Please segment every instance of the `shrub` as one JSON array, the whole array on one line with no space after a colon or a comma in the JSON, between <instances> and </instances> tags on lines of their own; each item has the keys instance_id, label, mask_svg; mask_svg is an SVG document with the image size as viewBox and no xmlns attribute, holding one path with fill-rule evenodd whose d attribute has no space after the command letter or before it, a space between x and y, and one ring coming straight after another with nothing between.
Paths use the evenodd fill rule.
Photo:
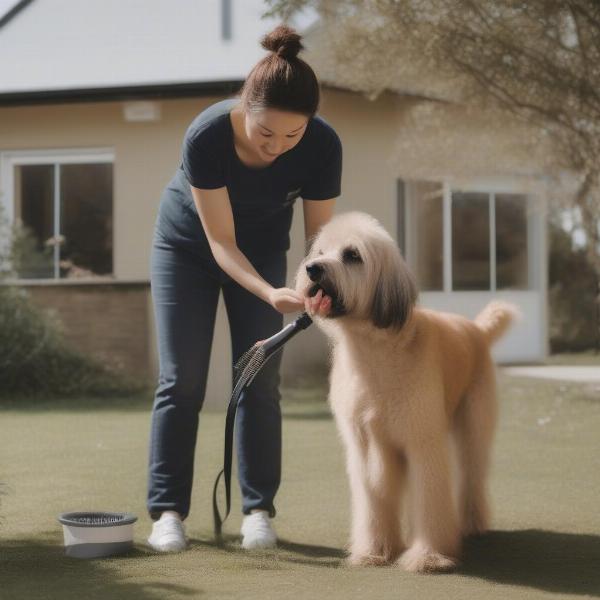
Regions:
<instances>
[{"instance_id":1,"label":"shrub","mask_svg":"<svg viewBox=\"0 0 600 600\"><path fill-rule=\"evenodd\" d=\"M552 352L581 351L595 347L598 342L598 325L596 312L597 276L583 249L572 249L572 236L561 228L550 223L549 288L548 292L550 311L550 346Z\"/></svg>"},{"instance_id":2,"label":"shrub","mask_svg":"<svg viewBox=\"0 0 600 600\"><path fill-rule=\"evenodd\" d=\"M121 395L134 392L140 388L139 384L111 371L71 348L64 340L56 323L48 316L33 305L25 291L16 287L5 285L0 287L0 396L30 396Z\"/></svg>"},{"instance_id":3,"label":"shrub","mask_svg":"<svg viewBox=\"0 0 600 600\"><path fill-rule=\"evenodd\" d=\"M77 351L66 342L57 323L48 315L33 304L25 290L17 285L11 285L9 277L14 276L15 265L26 264L31 268L41 264L33 261L28 251L23 259L23 250L32 248L30 237L25 230L13 229L10 237L2 234L10 229L0 216L0 240L15 239L15 245L0 244L0 397L29 396L71 396L82 395L107 396L131 394L144 388L141 383L113 371Z\"/></svg>"}]
</instances>

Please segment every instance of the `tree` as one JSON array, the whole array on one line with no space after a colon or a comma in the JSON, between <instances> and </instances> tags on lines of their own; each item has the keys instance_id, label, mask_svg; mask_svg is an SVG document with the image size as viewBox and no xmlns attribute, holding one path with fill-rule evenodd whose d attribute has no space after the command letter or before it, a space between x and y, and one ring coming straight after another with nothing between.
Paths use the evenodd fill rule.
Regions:
<instances>
[{"instance_id":1,"label":"tree","mask_svg":"<svg viewBox=\"0 0 600 600\"><path fill-rule=\"evenodd\" d=\"M355 86L374 96L391 86L408 65L416 72L431 73L442 79L454 81L463 102L483 101L526 121L551 141L558 167L567 169L578 177L569 205L578 211L587 242L585 251L600 283L600 2L596 0L428 0L269 0L271 12L286 19L306 7L313 7L321 14L322 26L334 44L337 64L349 66L356 72Z\"/></svg>"}]
</instances>

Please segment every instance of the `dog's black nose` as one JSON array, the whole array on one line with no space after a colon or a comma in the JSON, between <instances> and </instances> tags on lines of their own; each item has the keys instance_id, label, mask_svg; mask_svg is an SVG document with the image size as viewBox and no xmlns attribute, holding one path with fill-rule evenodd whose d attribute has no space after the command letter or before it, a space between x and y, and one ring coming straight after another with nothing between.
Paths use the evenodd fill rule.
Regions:
<instances>
[{"instance_id":1,"label":"dog's black nose","mask_svg":"<svg viewBox=\"0 0 600 600\"><path fill-rule=\"evenodd\" d=\"M318 263L313 263L306 266L306 271L311 281L316 282L320 281L324 272L324 268Z\"/></svg>"}]
</instances>

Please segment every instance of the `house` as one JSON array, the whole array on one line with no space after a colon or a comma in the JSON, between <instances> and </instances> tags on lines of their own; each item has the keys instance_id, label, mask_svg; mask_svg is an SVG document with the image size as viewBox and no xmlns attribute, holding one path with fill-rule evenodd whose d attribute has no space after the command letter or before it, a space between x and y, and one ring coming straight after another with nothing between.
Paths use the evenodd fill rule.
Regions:
<instances>
[{"instance_id":1,"label":"house","mask_svg":"<svg viewBox=\"0 0 600 600\"><path fill-rule=\"evenodd\" d=\"M161 191L179 165L181 140L189 123L205 106L236 93L253 64L263 55L258 39L276 23L260 17L265 8L262 0L178 0L176 7L168 0L95 1L29 0L9 3L10 10L0 17L0 156L0 189L2 209L11 221L19 220L31 228L36 254L20 272L19 284L27 288L38 303L57 312L70 339L81 348L138 374L155 376L157 364L149 283L149 258L154 222ZM322 115L337 129L344 146L343 192L337 210L364 210L376 216L394 236L418 278L423 305L473 316L492 298L506 298L520 305L524 317L493 351L501 362L542 361L547 353L546 276L546 182L542 151L530 152L523 142L523 126L515 123L492 128L484 111L472 114L443 89L430 91L418 73L372 100L352 91L353 85L331 61L331 53L317 23L306 32L307 60L316 67L323 84ZM327 346L320 332L313 327L287 347L282 373L287 380L327 369ZM219 306L207 398L218 403L229 385L230 351L225 312ZM304 251L301 209L295 213L288 264L290 281ZM470 171L456 166L457 153L443 145L451 129L461 147L470 149Z\"/></svg>"}]
</instances>

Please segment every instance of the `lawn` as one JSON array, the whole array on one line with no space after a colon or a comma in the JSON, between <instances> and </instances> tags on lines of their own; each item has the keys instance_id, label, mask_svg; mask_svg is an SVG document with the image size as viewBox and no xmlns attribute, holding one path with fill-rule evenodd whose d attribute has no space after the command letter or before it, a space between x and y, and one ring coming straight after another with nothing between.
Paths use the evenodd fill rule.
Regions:
<instances>
[{"instance_id":1,"label":"lawn","mask_svg":"<svg viewBox=\"0 0 600 600\"><path fill-rule=\"evenodd\" d=\"M212 539L211 495L213 479L220 467L224 414L202 412L197 451L193 509L187 523L192 549L179 555L158 555L144 545L150 526L144 507L150 398L139 398L100 405L98 401L4 405L0 410L0 479L8 486L0 508L0 599L40 598L137 599L198 598L423 599L600 597L600 391L599 387L500 377L501 421L495 449L492 489L495 510L492 533L468 542L461 569L450 575L417 575L404 573L397 567L349 568L343 561L349 521L349 506L341 446L320 389L284 390L284 478L277 500L278 516L275 522L281 541L279 550L248 554L239 547L239 495L233 497L234 512L226 524L226 543L218 546ZM80 560L64 557L61 529L55 518L60 512L83 509L132 511L140 517L135 526L136 549L126 557L99 560Z\"/></svg>"},{"instance_id":2,"label":"lawn","mask_svg":"<svg viewBox=\"0 0 600 600\"><path fill-rule=\"evenodd\" d=\"M600 352L596 352L595 349L583 352L563 353L558 353L550 355L546 359L545 364L550 365L560 365L583 366L600 366Z\"/></svg>"}]
</instances>

